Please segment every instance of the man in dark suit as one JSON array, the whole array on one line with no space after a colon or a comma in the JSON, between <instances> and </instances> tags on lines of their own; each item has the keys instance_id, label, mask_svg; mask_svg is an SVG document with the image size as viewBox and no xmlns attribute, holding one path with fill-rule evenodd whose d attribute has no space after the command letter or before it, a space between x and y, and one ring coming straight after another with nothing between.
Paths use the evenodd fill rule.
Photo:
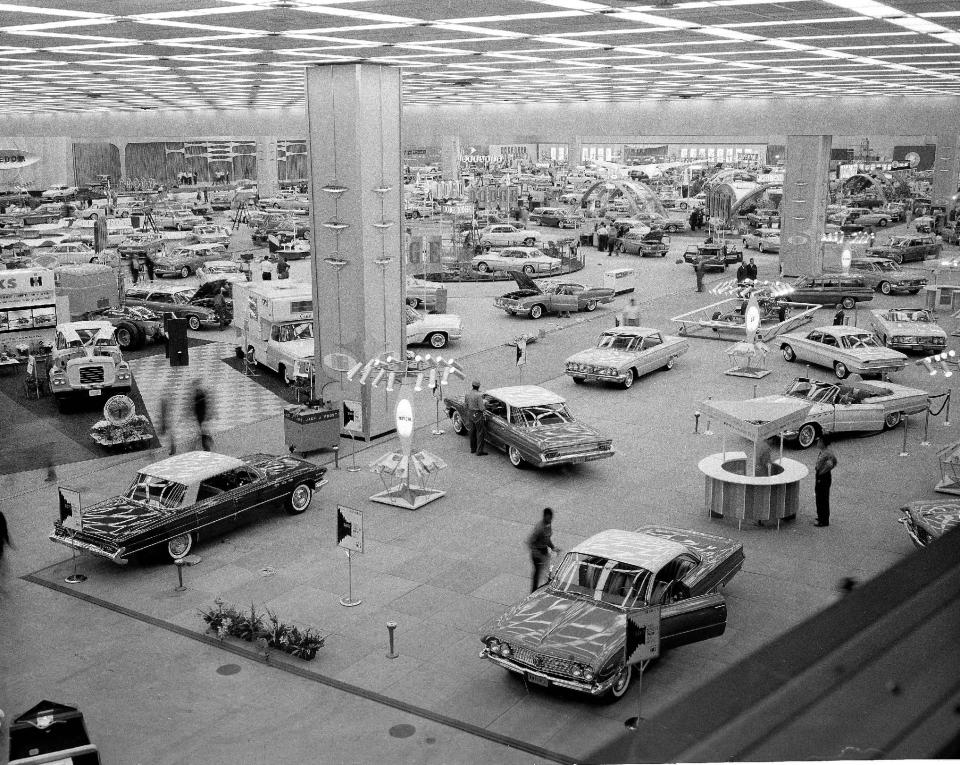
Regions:
<instances>
[{"instance_id":1,"label":"man in dark suit","mask_svg":"<svg viewBox=\"0 0 960 765\"><path fill-rule=\"evenodd\" d=\"M483 400L480 391L480 382L475 380L472 384L472 390L465 395L465 403L467 418L467 426L469 430L471 452L481 456L485 455L486 422L485 421Z\"/></svg>"}]
</instances>

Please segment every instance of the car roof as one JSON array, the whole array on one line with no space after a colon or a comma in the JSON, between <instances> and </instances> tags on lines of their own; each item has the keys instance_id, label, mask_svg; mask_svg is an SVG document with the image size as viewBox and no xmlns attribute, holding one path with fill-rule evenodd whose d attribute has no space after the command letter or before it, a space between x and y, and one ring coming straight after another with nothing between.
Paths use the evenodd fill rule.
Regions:
<instances>
[{"instance_id":1,"label":"car roof","mask_svg":"<svg viewBox=\"0 0 960 765\"><path fill-rule=\"evenodd\" d=\"M684 546L676 542L654 535L615 529L608 529L592 536L571 548L571 552L575 552L595 555L641 567L653 573L657 572L676 557L689 551Z\"/></svg>"},{"instance_id":2,"label":"car roof","mask_svg":"<svg viewBox=\"0 0 960 765\"><path fill-rule=\"evenodd\" d=\"M870 330L866 328L858 327L847 325L826 325L811 329L810 332L814 331L829 332L835 335L851 335L872 334Z\"/></svg>"},{"instance_id":3,"label":"car roof","mask_svg":"<svg viewBox=\"0 0 960 765\"><path fill-rule=\"evenodd\" d=\"M191 287L185 287L181 284L159 284L155 283L143 287L139 286L131 287L125 290L125 294L128 295L133 292L150 294L155 293L163 293L174 294L186 291L190 291Z\"/></svg>"},{"instance_id":4,"label":"car roof","mask_svg":"<svg viewBox=\"0 0 960 765\"><path fill-rule=\"evenodd\" d=\"M533 385L521 385L519 386L510 386L487 390L487 394L503 401L511 406L520 407L560 403L564 403L565 399L557 394L539 386Z\"/></svg>"},{"instance_id":5,"label":"car roof","mask_svg":"<svg viewBox=\"0 0 960 765\"><path fill-rule=\"evenodd\" d=\"M653 328L633 326L622 326L605 329L602 334L609 335L636 337L645 337L654 334L659 334L660 330Z\"/></svg>"},{"instance_id":6,"label":"car roof","mask_svg":"<svg viewBox=\"0 0 960 765\"><path fill-rule=\"evenodd\" d=\"M187 485L194 484L229 470L244 466L244 462L238 458L207 451L192 451L175 455L140 469L142 474Z\"/></svg>"},{"instance_id":7,"label":"car roof","mask_svg":"<svg viewBox=\"0 0 960 765\"><path fill-rule=\"evenodd\" d=\"M113 324L108 321L78 321L60 325L59 329L64 334L75 333L80 330L97 330L95 331L106 330L113 331Z\"/></svg>"}]
</instances>

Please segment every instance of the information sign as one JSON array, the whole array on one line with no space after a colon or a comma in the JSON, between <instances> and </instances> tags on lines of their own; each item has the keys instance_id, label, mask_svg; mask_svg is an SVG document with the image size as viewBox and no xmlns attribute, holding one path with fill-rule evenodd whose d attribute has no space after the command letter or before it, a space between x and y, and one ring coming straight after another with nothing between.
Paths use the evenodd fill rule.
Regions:
<instances>
[{"instance_id":1,"label":"information sign","mask_svg":"<svg viewBox=\"0 0 960 765\"><path fill-rule=\"evenodd\" d=\"M657 605L629 611L626 616L626 664L635 664L658 657L660 652L660 632L661 606Z\"/></svg>"},{"instance_id":2,"label":"information sign","mask_svg":"<svg viewBox=\"0 0 960 765\"><path fill-rule=\"evenodd\" d=\"M363 514L360 510L338 505L337 510L337 545L347 550L362 553L363 549Z\"/></svg>"}]
</instances>

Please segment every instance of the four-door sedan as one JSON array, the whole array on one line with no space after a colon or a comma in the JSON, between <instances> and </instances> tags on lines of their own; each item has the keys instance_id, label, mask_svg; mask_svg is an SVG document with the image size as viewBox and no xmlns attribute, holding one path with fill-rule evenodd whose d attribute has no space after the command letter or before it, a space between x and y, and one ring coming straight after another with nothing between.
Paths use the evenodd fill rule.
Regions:
<instances>
[{"instance_id":1,"label":"four-door sedan","mask_svg":"<svg viewBox=\"0 0 960 765\"><path fill-rule=\"evenodd\" d=\"M211 260L223 260L226 256L226 248L223 244L215 243L208 243L204 244L193 244L182 246L171 252L165 252L158 255L155 259L155 272L157 276L163 276L172 275L186 278L197 272L204 263Z\"/></svg>"},{"instance_id":2,"label":"four-door sedan","mask_svg":"<svg viewBox=\"0 0 960 765\"><path fill-rule=\"evenodd\" d=\"M189 288L174 288L158 285L151 285L143 287L131 287L126 290L124 299L127 305L142 306L159 313L173 313L180 318L186 318L190 329L196 331L203 326L219 328L221 323L215 312L210 308L191 303L196 290Z\"/></svg>"},{"instance_id":3,"label":"four-door sedan","mask_svg":"<svg viewBox=\"0 0 960 765\"><path fill-rule=\"evenodd\" d=\"M49 538L55 542L124 564L135 554L165 546L171 559L178 560L188 555L195 541L213 535L241 519L246 521L253 510L275 502L284 502L289 513L301 514L310 506L314 491L325 485L325 468L295 457L258 454L238 458L205 451L194 451L176 455L142 468L126 493L84 508L81 530L75 530L58 520Z\"/></svg>"},{"instance_id":4,"label":"four-door sedan","mask_svg":"<svg viewBox=\"0 0 960 765\"><path fill-rule=\"evenodd\" d=\"M764 396L749 400L759 404L788 402L792 399L800 399L812 404L804 422L797 430L784 431L784 437L795 441L802 450L811 447L820 435L842 432L878 432L896 427L904 417L925 411L928 405L928 394L924 391L887 382L876 384L859 381L855 384L834 383L798 378L783 395Z\"/></svg>"},{"instance_id":5,"label":"four-door sedan","mask_svg":"<svg viewBox=\"0 0 960 765\"><path fill-rule=\"evenodd\" d=\"M566 688L615 701L626 694L632 677L632 665L625 663L628 611L648 606L660 606L660 648L669 649L723 635L726 624L726 604L720 592L742 567L745 560L742 543L706 533L661 526L644 526L632 532L612 529L598 533L570 549L547 583L483 627L479 636L484 646L481 657L522 676L533 685Z\"/></svg>"},{"instance_id":6,"label":"four-door sedan","mask_svg":"<svg viewBox=\"0 0 960 765\"><path fill-rule=\"evenodd\" d=\"M893 259L898 264L910 261L923 261L927 259L936 257L941 253L942 245L934 235L915 235L913 236L893 236L888 243L867 249L867 255L877 257Z\"/></svg>"},{"instance_id":7,"label":"four-door sedan","mask_svg":"<svg viewBox=\"0 0 960 765\"><path fill-rule=\"evenodd\" d=\"M575 228L577 224L576 219L569 214L566 210L559 208L548 208L540 208L530 213L528 220L531 224L535 224L548 227L567 228Z\"/></svg>"},{"instance_id":8,"label":"four-door sedan","mask_svg":"<svg viewBox=\"0 0 960 765\"><path fill-rule=\"evenodd\" d=\"M495 299L494 305L512 315L527 316L533 319L538 319L548 313L595 311L598 305L613 302L615 295L614 289L603 287L590 287L577 283L551 283L542 288L525 273L518 271L510 271L519 289L508 293Z\"/></svg>"},{"instance_id":9,"label":"four-door sedan","mask_svg":"<svg viewBox=\"0 0 960 765\"><path fill-rule=\"evenodd\" d=\"M603 331L595 347L575 354L566 360L565 371L578 384L588 381L609 382L617 383L626 389L631 387L635 379L657 369L672 369L677 358L689 350L689 343L682 338L665 335L656 329L641 327L623 326Z\"/></svg>"},{"instance_id":10,"label":"four-door sedan","mask_svg":"<svg viewBox=\"0 0 960 765\"><path fill-rule=\"evenodd\" d=\"M592 428L574 420L561 396L536 385L522 385L489 390L483 394L487 444L506 452L511 463L519 469L527 465L543 467L561 464L574 464L613 456L612 441ZM456 433L463 435L467 433L467 414L463 398L444 398L444 405Z\"/></svg>"},{"instance_id":11,"label":"four-door sedan","mask_svg":"<svg viewBox=\"0 0 960 765\"><path fill-rule=\"evenodd\" d=\"M495 224L481 230L478 235L478 241L482 247L503 247L521 245L532 248L543 236L537 231L518 227L511 224Z\"/></svg>"},{"instance_id":12,"label":"four-door sedan","mask_svg":"<svg viewBox=\"0 0 960 765\"><path fill-rule=\"evenodd\" d=\"M922 549L954 528L960 525L960 500L921 500L911 502L900 508L902 516L897 519L899 523L903 524L911 540L916 547Z\"/></svg>"},{"instance_id":13,"label":"four-door sedan","mask_svg":"<svg viewBox=\"0 0 960 765\"><path fill-rule=\"evenodd\" d=\"M407 344L425 343L436 349L444 348L449 340L462 338L463 330L463 324L461 318L454 314L437 313L433 314L422 314L408 305L404 305Z\"/></svg>"},{"instance_id":14,"label":"four-door sedan","mask_svg":"<svg viewBox=\"0 0 960 765\"><path fill-rule=\"evenodd\" d=\"M191 230L196 226L201 225L205 222L203 218L186 210L155 210L152 213L152 217L155 224L158 228L171 229L175 229L179 231L187 231Z\"/></svg>"},{"instance_id":15,"label":"four-door sedan","mask_svg":"<svg viewBox=\"0 0 960 765\"><path fill-rule=\"evenodd\" d=\"M224 226L211 224L204 224L193 227L192 236L194 242L199 243L222 243L226 248L229 244L231 236L230 230Z\"/></svg>"},{"instance_id":16,"label":"four-door sedan","mask_svg":"<svg viewBox=\"0 0 960 765\"><path fill-rule=\"evenodd\" d=\"M654 256L665 257L669 249L669 237L665 242L661 231L651 231L648 229L639 231L630 230L618 238L615 249L620 253L627 254L635 254L641 256Z\"/></svg>"},{"instance_id":17,"label":"four-door sedan","mask_svg":"<svg viewBox=\"0 0 960 765\"><path fill-rule=\"evenodd\" d=\"M855 308L857 302L864 302L873 300L874 291L861 276L834 274L824 274L819 276L808 276L799 278L792 285L788 298L794 302L813 303L830 306L839 304L848 310Z\"/></svg>"},{"instance_id":18,"label":"four-door sedan","mask_svg":"<svg viewBox=\"0 0 960 765\"><path fill-rule=\"evenodd\" d=\"M134 255L138 255L141 259L148 255L155 258L157 254L165 249L166 242L159 233L135 233L122 241L118 248L118 253L121 258L128 258Z\"/></svg>"},{"instance_id":19,"label":"four-door sedan","mask_svg":"<svg viewBox=\"0 0 960 765\"><path fill-rule=\"evenodd\" d=\"M853 258L850 263L849 272L864 279L865 283L885 295L897 292L912 294L917 294L927 283L928 279L909 274L900 269L898 264L887 258L869 257L865 258Z\"/></svg>"},{"instance_id":20,"label":"four-door sedan","mask_svg":"<svg viewBox=\"0 0 960 765\"><path fill-rule=\"evenodd\" d=\"M945 349L947 341L947 334L933 319L928 310L915 308L893 308L871 311L871 325L880 342L887 347L903 351L911 350L937 353Z\"/></svg>"},{"instance_id":21,"label":"four-door sedan","mask_svg":"<svg viewBox=\"0 0 960 765\"><path fill-rule=\"evenodd\" d=\"M856 327L847 325L818 327L812 330L785 334L779 338L782 355L788 362L803 361L833 369L838 379L844 379L851 373L863 375L877 375L903 369L907 363L907 357L900 352L883 347L872 333Z\"/></svg>"},{"instance_id":22,"label":"four-door sedan","mask_svg":"<svg viewBox=\"0 0 960 765\"><path fill-rule=\"evenodd\" d=\"M535 273L546 274L559 273L563 264L561 260L544 254L541 250L533 247L506 247L500 250L492 250L473 257L471 262L473 268L482 273L486 273L494 271L518 271L530 275Z\"/></svg>"}]
</instances>

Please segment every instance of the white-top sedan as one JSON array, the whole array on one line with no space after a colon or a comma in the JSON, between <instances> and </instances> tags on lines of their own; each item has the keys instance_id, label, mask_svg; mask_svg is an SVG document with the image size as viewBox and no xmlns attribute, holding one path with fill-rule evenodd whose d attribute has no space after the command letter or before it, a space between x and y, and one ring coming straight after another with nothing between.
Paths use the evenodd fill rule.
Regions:
<instances>
[{"instance_id":1,"label":"white-top sedan","mask_svg":"<svg viewBox=\"0 0 960 765\"><path fill-rule=\"evenodd\" d=\"M877 375L903 369L909 360L903 353L882 346L872 333L861 328L845 325L832 325L786 334L780 337L780 346L783 356L788 362L803 361L833 369L838 379L845 379L851 372L863 375Z\"/></svg>"},{"instance_id":2,"label":"white-top sedan","mask_svg":"<svg viewBox=\"0 0 960 765\"><path fill-rule=\"evenodd\" d=\"M937 353L946 349L947 333L936 323L928 310L917 308L892 308L871 310L871 324L880 341L888 347L903 350L923 351Z\"/></svg>"},{"instance_id":3,"label":"white-top sedan","mask_svg":"<svg viewBox=\"0 0 960 765\"><path fill-rule=\"evenodd\" d=\"M473 257L472 262L473 268L482 273L486 273L494 271L520 271L528 275L536 273L547 274L560 273L562 263L560 259L545 255L541 250L533 247L507 247L500 250L492 250Z\"/></svg>"},{"instance_id":4,"label":"white-top sedan","mask_svg":"<svg viewBox=\"0 0 960 765\"><path fill-rule=\"evenodd\" d=\"M482 247L506 247L518 245L533 247L541 238L540 232L515 226L511 224L499 224L489 226L481 230L478 238Z\"/></svg>"}]
</instances>

